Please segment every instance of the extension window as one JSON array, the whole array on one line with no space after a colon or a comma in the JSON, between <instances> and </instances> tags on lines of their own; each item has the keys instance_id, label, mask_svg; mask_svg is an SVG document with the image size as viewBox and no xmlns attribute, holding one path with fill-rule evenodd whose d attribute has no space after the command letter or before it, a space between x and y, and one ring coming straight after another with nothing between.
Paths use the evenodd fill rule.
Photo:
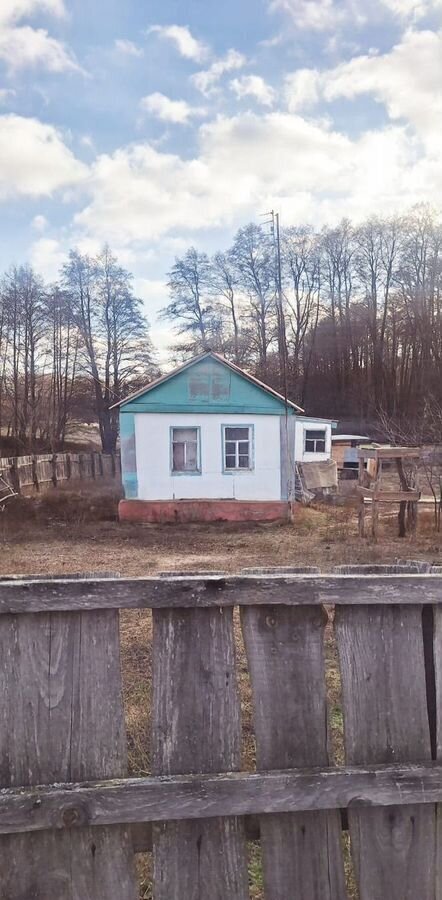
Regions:
<instances>
[{"instance_id":1,"label":"extension window","mask_svg":"<svg viewBox=\"0 0 442 900\"><path fill-rule=\"evenodd\" d=\"M325 453L326 449L326 430L305 430L304 451L307 453Z\"/></svg>"}]
</instances>

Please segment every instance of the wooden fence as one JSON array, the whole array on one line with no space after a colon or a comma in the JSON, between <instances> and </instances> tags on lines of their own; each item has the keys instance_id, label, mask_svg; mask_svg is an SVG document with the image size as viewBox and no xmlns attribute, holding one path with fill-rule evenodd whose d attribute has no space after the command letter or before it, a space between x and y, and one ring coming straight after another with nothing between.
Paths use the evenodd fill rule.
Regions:
<instances>
[{"instance_id":1,"label":"wooden fence","mask_svg":"<svg viewBox=\"0 0 442 900\"><path fill-rule=\"evenodd\" d=\"M0 883L4 900L136 900L138 894L134 865L134 839L139 850L141 823L151 823L154 900L245 900L249 897L244 817L254 813L259 819L265 897L269 900L346 900L341 811L347 811L352 857L361 900L436 900L441 897L442 842L439 811L442 798L442 576L438 574L360 574L350 567L345 574L311 574L208 576L0 582ZM153 774L128 780L119 660L119 613L120 609L153 609ZM324 647L325 605L334 611L334 628L339 654L344 718L345 764L337 768L329 765ZM256 772L241 772L241 729L233 609L239 607L253 695L256 744Z\"/></svg>"},{"instance_id":2,"label":"wooden fence","mask_svg":"<svg viewBox=\"0 0 442 900\"><path fill-rule=\"evenodd\" d=\"M0 496L3 492L2 488L13 492L27 494L46 489L52 486L56 487L60 482L72 479L94 479L103 477L114 478L119 476L120 470L120 459L118 454L105 454L97 452L85 452L81 453L59 453L8 458L0 457Z\"/></svg>"}]
</instances>

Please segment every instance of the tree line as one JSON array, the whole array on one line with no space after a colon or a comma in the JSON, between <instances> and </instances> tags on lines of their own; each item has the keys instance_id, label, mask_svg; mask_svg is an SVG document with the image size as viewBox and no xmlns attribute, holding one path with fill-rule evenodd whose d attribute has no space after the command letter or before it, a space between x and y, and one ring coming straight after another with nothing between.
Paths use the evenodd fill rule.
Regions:
<instances>
[{"instance_id":1,"label":"tree line","mask_svg":"<svg viewBox=\"0 0 442 900\"><path fill-rule=\"evenodd\" d=\"M173 323L180 341L174 351L177 359L211 346L308 409L309 413L335 417L354 423L378 423L386 420L418 422L429 402L442 408L442 227L439 216L426 206L417 206L404 216L370 218L358 226L346 219L337 226L317 230L305 224L281 229L280 281L275 237L266 227L251 223L239 229L229 249L210 256L191 247L174 265L169 274L170 301L161 315Z\"/></svg>"},{"instance_id":2,"label":"tree line","mask_svg":"<svg viewBox=\"0 0 442 900\"><path fill-rule=\"evenodd\" d=\"M16 455L46 448L54 451L64 447L69 427L74 423L95 422L98 426L103 452L115 451L118 432L118 413L110 407L127 393L149 379L155 367L148 323L143 313L141 300L134 294L131 274L121 266L109 247L105 246L96 257L71 251L56 284L47 285L29 266L12 267L2 278L0 284L0 432L2 447Z\"/></svg>"}]
</instances>

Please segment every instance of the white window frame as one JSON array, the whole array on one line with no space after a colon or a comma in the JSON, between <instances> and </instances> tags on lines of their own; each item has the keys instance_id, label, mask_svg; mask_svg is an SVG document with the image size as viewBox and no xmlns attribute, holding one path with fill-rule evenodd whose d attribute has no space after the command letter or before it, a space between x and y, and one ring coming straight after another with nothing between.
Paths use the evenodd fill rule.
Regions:
<instances>
[{"instance_id":1,"label":"white window frame","mask_svg":"<svg viewBox=\"0 0 442 900\"><path fill-rule=\"evenodd\" d=\"M310 427L304 429L304 454L308 454L327 453L327 428L314 428ZM309 432L319 432L320 430L324 436L323 438L308 438L307 436ZM308 450L306 446L307 440L314 442L314 450ZM324 449L318 450L316 445L319 441L324 443Z\"/></svg>"},{"instance_id":2,"label":"white window frame","mask_svg":"<svg viewBox=\"0 0 442 900\"><path fill-rule=\"evenodd\" d=\"M228 423L222 425L222 452L223 474L239 474L249 473L254 470L254 425L249 423ZM229 428L243 428L248 430L248 436L247 441L249 446L248 453L249 463L248 467L239 467L239 444L245 442L244 439L236 439L227 441L235 444L235 467L227 467L226 462L226 430Z\"/></svg>"},{"instance_id":3,"label":"white window frame","mask_svg":"<svg viewBox=\"0 0 442 900\"><path fill-rule=\"evenodd\" d=\"M172 476L189 476L200 475L202 474L201 463L201 430L200 426L188 425L177 425L175 426L170 426L170 471ZM184 443L184 457L186 457L186 441L174 441L174 432L181 431L188 431L192 430L196 431L197 455L197 467L191 470L185 469L180 470L174 469L174 464L173 451L175 443Z\"/></svg>"}]
</instances>

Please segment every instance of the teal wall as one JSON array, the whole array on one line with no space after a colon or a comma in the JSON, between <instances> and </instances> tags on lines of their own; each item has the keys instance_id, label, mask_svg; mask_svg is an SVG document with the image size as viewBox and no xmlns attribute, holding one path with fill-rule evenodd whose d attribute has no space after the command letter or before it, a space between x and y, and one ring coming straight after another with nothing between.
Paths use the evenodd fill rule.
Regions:
<instances>
[{"instance_id":1,"label":"teal wall","mask_svg":"<svg viewBox=\"0 0 442 900\"><path fill-rule=\"evenodd\" d=\"M135 415L131 412L124 409L120 411L120 432L122 480L126 499L136 499L138 495L138 488L136 458L135 427Z\"/></svg>"},{"instance_id":2,"label":"teal wall","mask_svg":"<svg viewBox=\"0 0 442 900\"><path fill-rule=\"evenodd\" d=\"M282 415L286 413L285 403L246 379L215 359L208 358L198 362L149 391L123 405L120 411L123 431L123 420L129 413L150 412L216 413L238 413ZM291 407L287 408L288 415L295 415L295 410Z\"/></svg>"}]
</instances>

